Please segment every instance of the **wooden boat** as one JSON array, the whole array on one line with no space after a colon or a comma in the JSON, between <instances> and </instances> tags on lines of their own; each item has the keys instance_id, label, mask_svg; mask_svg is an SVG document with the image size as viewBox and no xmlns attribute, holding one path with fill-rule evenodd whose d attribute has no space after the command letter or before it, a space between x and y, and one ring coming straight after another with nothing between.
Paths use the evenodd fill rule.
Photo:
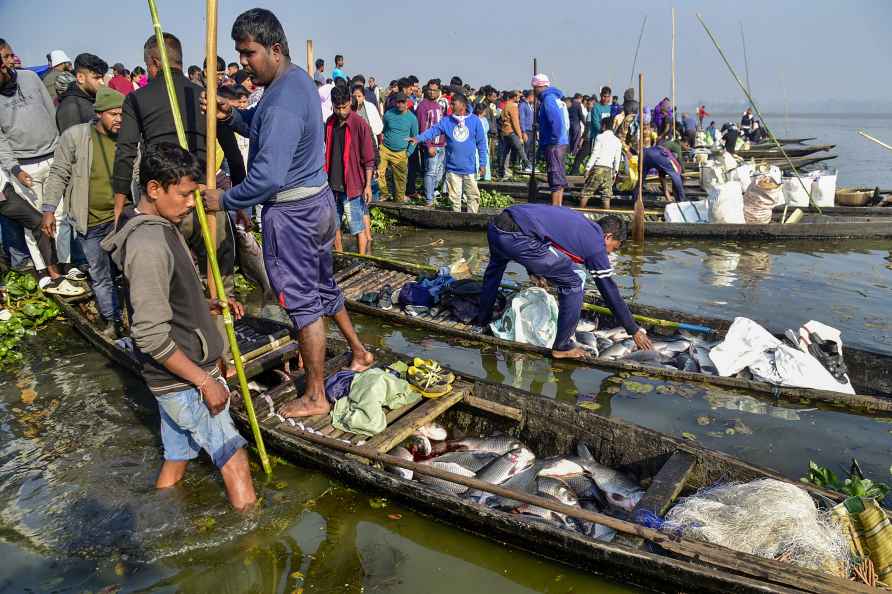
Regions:
<instances>
[{"instance_id":1,"label":"wooden boat","mask_svg":"<svg viewBox=\"0 0 892 594\"><path fill-rule=\"evenodd\" d=\"M779 386L760 381L735 377L723 377L664 368L649 367L632 361L602 359L591 357L581 360L580 364L603 369L631 372L673 381L694 382L739 389L794 402L808 400L850 410L874 412L892 412L892 364L892 358L883 354L847 346L845 355L853 385L858 394L854 395L831 391ZM452 319L447 311L411 316L396 308L385 310L364 304L359 300L366 292L379 291L386 285L397 288L421 275L436 272L433 267L400 263L370 256L360 257L355 255L337 254L335 258L336 280L344 293L348 309L390 321L476 342L490 344L510 350L538 353L550 357L550 349L533 345L504 340L484 333L471 325ZM698 324L696 316L682 316L673 312L663 311L659 320L666 321L662 326L640 317L638 321L654 337L674 332L680 322ZM719 332L727 328L727 322L711 319L713 331L707 335L710 340L720 340ZM652 308L632 307L633 314L648 317L644 312L653 312ZM602 320L602 327L613 327L619 324L608 317Z\"/></svg>"},{"instance_id":2,"label":"wooden boat","mask_svg":"<svg viewBox=\"0 0 892 594\"><path fill-rule=\"evenodd\" d=\"M588 444L597 462L624 471L647 491L636 509L664 513L679 497L719 482L753 480L763 478L792 482L776 473L680 439L518 390L458 375L450 394L394 410L387 414L388 428L372 438L334 430L327 415L305 419L293 425L273 414L277 406L301 393L306 382L301 369L291 373L286 365L291 341L274 350L280 362L278 371L247 363L248 376L268 386L254 398L261 433L267 446L293 462L314 466L347 482L381 494L459 528L604 577L659 592L720 593L799 593L874 592L851 581L774 560L759 558L714 545L661 535L642 527L632 526L662 545L656 548L636 536L620 535L609 544L548 524L526 520L520 515L491 509L384 470L361 456L377 456L405 440L421 425L436 420L452 433L489 435L499 431L523 441L540 457L571 454L578 443ZM138 374L138 365L130 352L99 334L78 304L57 299L65 315L85 338L111 360ZM326 373L334 372L350 361L344 344L330 339ZM249 436L247 413L235 391L230 414ZM819 502L839 502L841 495L799 484ZM378 365L387 365L396 358L391 354L375 348ZM333 446L352 448L361 455L345 455Z\"/></svg>"},{"instance_id":3,"label":"wooden boat","mask_svg":"<svg viewBox=\"0 0 892 594\"><path fill-rule=\"evenodd\" d=\"M783 158L783 155L777 147L772 148L753 147L748 149L737 151L738 155L746 159ZM832 144L824 145L812 145L801 147L785 147L784 152L790 157L803 157L820 152L827 152L836 147Z\"/></svg>"},{"instance_id":4,"label":"wooden boat","mask_svg":"<svg viewBox=\"0 0 892 594\"><path fill-rule=\"evenodd\" d=\"M769 240L847 238L892 238L892 225L887 217L861 217L853 216L805 214L801 222L789 224L779 223L781 213L774 214L775 222L760 225L704 223L664 223L661 211L646 211L645 222L646 233L651 237L663 237L738 240ZM491 217L498 213L500 209L482 209L477 213L445 211L424 206L415 206L388 202L374 204L378 208L398 219L401 223L426 228L458 230L485 230ZM629 220L633 214L633 210L575 208L593 221L611 213Z\"/></svg>"}]
</instances>

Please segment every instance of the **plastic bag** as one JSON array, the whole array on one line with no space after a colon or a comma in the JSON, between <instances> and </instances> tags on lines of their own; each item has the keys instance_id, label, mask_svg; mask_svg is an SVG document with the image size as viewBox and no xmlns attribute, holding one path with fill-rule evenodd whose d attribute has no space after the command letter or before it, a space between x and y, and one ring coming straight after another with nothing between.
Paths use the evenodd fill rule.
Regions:
<instances>
[{"instance_id":1,"label":"plastic bag","mask_svg":"<svg viewBox=\"0 0 892 594\"><path fill-rule=\"evenodd\" d=\"M530 287L520 292L514 296L508 308L500 319L492 322L490 328L495 336L502 339L551 348L556 338L558 310L556 299L544 289L536 287Z\"/></svg>"},{"instance_id":2,"label":"plastic bag","mask_svg":"<svg viewBox=\"0 0 892 594\"><path fill-rule=\"evenodd\" d=\"M835 204L835 200L837 177L837 173L825 174L815 176L811 184L811 197L816 206L821 207L833 207Z\"/></svg>"},{"instance_id":3,"label":"plastic bag","mask_svg":"<svg viewBox=\"0 0 892 594\"><path fill-rule=\"evenodd\" d=\"M736 181L740 183L742 188L748 188L752 181L754 170L753 165L746 163L742 163L735 168L728 170L728 181Z\"/></svg>"},{"instance_id":4,"label":"plastic bag","mask_svg":"<svg viewBox=\"0 0 892 594\"><path fill-rule=\"evenodd\" d=\"M811 187L811 180L807 177L802 177L802 183L797 177L784 177L782 184L782 191L784 199L787 205L798 207L805 207L809 206L809 193L807 189Z\"/></svg>"},{"instance_id":5,"label":"plastic bag","mask_svg":"<svg viewBox=\"0 0 892 594\"><path fill-rule=\"evenodd\" d=\"M705 223L709 222L709 203L705 200L699 201L690 201L676 202L667 204L664 210L664 221L674 223L681 223L685 222L692 223Z\"/></svg>"},{"instance_id":6,"label":"plastic bag","mask_svg":"<svg viewBox=\"0 0 892 594\"><path fill-rule=\"evenodd\" d=\"M723 165L715 161L707 161L701 168L701 185L702 189L708 192L726 182L725 171Z\"/></svg>"},{"instance_id":7,"label":"plastic bag","mask_svg":"<svg viewBox=\"0 0 892 594\"><path fill-rule=\"evenodd\" d=\"M741 183L734 181L730 181L709 192L708 196L709 208L709 219L711 223L741 224L745 223L743 208L743 195Z\"/></svg>"}]
</instances>

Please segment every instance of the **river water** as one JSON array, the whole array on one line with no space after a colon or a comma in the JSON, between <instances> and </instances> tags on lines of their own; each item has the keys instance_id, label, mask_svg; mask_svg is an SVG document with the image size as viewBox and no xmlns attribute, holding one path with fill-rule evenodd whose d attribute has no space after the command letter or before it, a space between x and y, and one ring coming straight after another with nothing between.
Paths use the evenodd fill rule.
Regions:
<instances>
[{"instance_id":1,"label":"river water","mask_svg":"<svg viewBox=\"0 0 892 594\"><path fill-rule=\"evenodd\" d=\"M263 504L247 518L229 512L221 482L207 461L192 464L182 487L158 494L152 486L161 458L157 411L152 397L138 381L110 364L64 323L59 321L26 342L24 366L0 377L0 592L264 592L383 592L618 593L630 590L465 533L335 481L318 472L280 462L267 483L255 472ZM696 438L700 443L799 478L811 459L841 472L856 457L867 474L889 482L890 426L888 420L775 403L745 394L632 378L530 355L501 352L359 317L354 320L364 340L407 355L433 357L459 371L526 389L540 396L574 402L579 394L595 394L599 412L672 434ZM624 247L616 262L618 284L628 300L714 316L746 315L772 328L796 327L811 318L842 328L844 341L892 353L891 243L884 241L837 241L770 243L683 242L669 240ZM487 254L483 234L404 230L375 242L376 255L443 266L464 258L475 271L485 266ZM791 118L790 134L812 136L844 146L850 157L838 161L844 184L892 186L887 156L853 134L855 119ZM892 120L878 117L866 127L882 138L892 138ZM510 267L509 274L522 281L523 271Z\"/></svg>"}]
</instances>

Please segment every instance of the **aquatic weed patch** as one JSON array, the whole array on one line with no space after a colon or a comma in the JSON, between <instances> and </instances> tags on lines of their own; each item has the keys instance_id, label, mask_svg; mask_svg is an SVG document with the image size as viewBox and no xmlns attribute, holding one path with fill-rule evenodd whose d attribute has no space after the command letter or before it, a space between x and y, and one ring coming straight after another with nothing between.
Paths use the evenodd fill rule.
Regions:
<instances>
[{"instance_id":1,"label":"aquatic weed patch","mask_svg":"<svg viewBox=\"0 0 892 594\"><path fill-rule=\"evenodd\" d=\"M44 296L38 288L36 280L31 276L10 271L4 278L5 288L5 308L9 315L8 319L0 321L0 369L21 361L22 355L17 346L24 337L36 334L36 330L49 321L59 316L61 312L57 304Z\"/></svg>"}]
</instances>

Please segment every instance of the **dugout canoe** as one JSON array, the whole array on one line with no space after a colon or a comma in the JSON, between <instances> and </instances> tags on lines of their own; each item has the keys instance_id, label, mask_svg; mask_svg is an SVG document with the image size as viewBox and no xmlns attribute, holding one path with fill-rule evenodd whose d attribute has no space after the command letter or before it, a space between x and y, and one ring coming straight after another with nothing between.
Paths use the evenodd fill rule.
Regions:
<instances>
[{"instance_id":1,"label":"dugout canoe","mask_svg":"<svg viewBox=\"0 0 892 594\"><path fill-rule=\"evenodd\" d=\"M846 362L850 369L853 386L857 393L853 395L834 391L778 386L765 382L735 377L725 377L643 365L632 361L603 359L590 356L576 362L581 365L607 370L626 371L671 381L694 382L749 391L755 394L793 402L811 401L832 407L860 412L892 412L892 357L883 354L848 346L845 350ZM412 326L436 333L516 351L531 352L550 357L551 349L502 339L483 332L471 325L452 319L447 311L411 316L396 307L386 310L359 302L366 292L380 291L387 284L395 289L423 274L436 273L435 267L397 262L381 258L351 254L335 254L335 278L345 296L348 309L396 323ZM698 318L664 310L659 318L645 315L653 309L631 306L632 312L638 316L638 322L653 336L672 334L680 323L698 324ZM600 318L601 327L610 328L620 325L608 316L597 314ZM708 340L719 340L722 326L716 322L714 330L705 335ZM662 324L655 323L647 317L662 320Z\"/></svg>"},{"instance_id":2,"label":"dugout canoe","mask_svg":"<svg viewBox=\"0 0 892 594\"><path fill-rule=\"evenodd\" d=\"M782 240L799 239L892 238L892 221L887 217L881 217L805 214L800 223L780 224L781 213L774 213L774 222L767 224L670 223L664 222L661 211L649 210L645 212L645 233L650 237L737 240ZM477 213L463 212L459 213L429 207L387 202L373 205L404 224L425 228L456 230L486 230L489 221L501 209L482 209ZM630 220L633 214L632 210L573 208L593 221L609 214L613 214Z\"/></svg>"},{"instance_id":3,"label":"dugout canoe","mask_svg":"<svg viewBox=\"0 0 892 594\"><path fill-rule=\"evenodd\" d=\"M624 471L646 491L635 511L646 510L662 514L680 497L719 482L772 478L805 488L819 505L831 505L842 500L841 495L791 481L775 472L658 432L516 389L457 374L452 393L388 412L388 428L372 438L334 430L327 415L302 419L299 424L286 422L274 413L278 406L302 393L306 381L302 370L288 367L295 343L288 340L272 351L280 356L274 365L245 365L248 376L264 388L253 395L261 432L267 447L295 463L312 466L370 492L379 493L434 518L474 534L603 577L657 592L720 593L800 593L829 594L842 591L867 592L874 591L834 576L700 542L662 536L638 527L661 547L634 535L619 534L613 542L605 543L553 525L531 521L517 514L495 510L435 489L418 481L404 479L361 456L385 453L411 435L421 425L435 420L455 435L504 433L525 442L539 457L573 454L578 443L588 444L597 462ZM96 348L114 362L137 374L140 368L132 353L102 336L92 324L85 301L73 302L56 298L69 322ZM328 339L326 375L350 363L345 343ZM250 436L247 413L235 389L230 411L243 433ZM379 367L393 362L398 357L381 349L373 349ZM360 446L359 455L345 454L329 446L333 443ZM259 320L260 327L277 326L274 322ZM475 558L468 561L485 565L487 560Z\"/></svg>"},{"instance_id":4,"label":"dugout canoe","mask_svg":"<svg viewBox=\"0 0 892 594\"><path fill-rule=\"evenodd\" d=\"M754 147L753 148L737 151L737 155L746 159L770 159L775 158L784 159L783 155L777 147L771 148ZM805 157L820 152L827 152L833 149L837 145L829 144L823 145L812 145L800 147L785 147L784 151L788 157Z\"/></svg>"}]
</instances>

